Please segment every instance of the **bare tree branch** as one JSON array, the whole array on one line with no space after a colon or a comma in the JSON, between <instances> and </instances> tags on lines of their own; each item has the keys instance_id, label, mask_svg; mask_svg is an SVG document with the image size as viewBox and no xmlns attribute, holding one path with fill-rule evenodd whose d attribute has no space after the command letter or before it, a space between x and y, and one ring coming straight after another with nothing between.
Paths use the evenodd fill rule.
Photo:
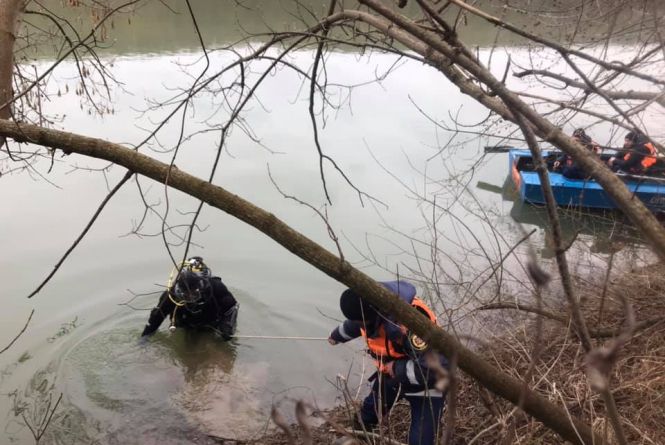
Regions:
<instances>
[{"instance_id":1,"label":"bare tree branch","mask_svg":"<svg viewBox=\"0 0 665 445\"><path fill-rule=\"evenodd\" d=\"M614 100L629 100L654 101L665 108L665 98L662 92L654 92L634 91L630 90L626 91L610 89L601 89L597 89L604 95ZM565 86L569 86L580 89L586 92L594 91L586 84L575 80L562 75L543 70L539 70L531 69L512 74L518 78L523 78L527 76L538 76L551 78L562 82Z\"/></svg>"}]
</instances>

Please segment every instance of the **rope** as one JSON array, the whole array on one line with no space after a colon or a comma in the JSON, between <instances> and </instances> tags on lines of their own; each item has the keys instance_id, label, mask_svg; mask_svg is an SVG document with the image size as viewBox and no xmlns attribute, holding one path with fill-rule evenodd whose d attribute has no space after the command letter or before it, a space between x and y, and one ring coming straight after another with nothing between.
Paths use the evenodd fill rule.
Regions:
<instances>
[{"instance_id":1,"label":"rope","mask_svg":"<svg viewBox=\"0 0 665 445\"><path fill-rule=\"evenodd\" d=\"M291 340L313 340L317 341L328 340L328 337L313 337L291 336L273 336L251 335L233 335L232 338L241 339L268 339Z\"/></svg>"}]
</instances>

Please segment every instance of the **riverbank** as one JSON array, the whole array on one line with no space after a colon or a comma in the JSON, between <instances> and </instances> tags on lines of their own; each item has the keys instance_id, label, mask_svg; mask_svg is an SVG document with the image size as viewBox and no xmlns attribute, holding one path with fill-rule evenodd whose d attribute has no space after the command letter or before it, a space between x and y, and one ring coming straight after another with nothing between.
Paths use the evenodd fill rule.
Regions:
<instances>
[{"instance_id":1,"label":"riverbank","mask_svg":"<svg viewBox=\"0 0 665 445\"><path fill-rule=\"evenodd\" d=\"M665 304L665 267L660 264L636 270L612 274L620 278L611 279L605 287L604 280L577 280L583 314L593 338L593 348L611 345L613 335L626 322L626 311L622 298L629 302L636 322L633 335L620 350L615 359L610 378L610 385L628 443L665 444ZM478 352L499 369L519 379L524 379L535 355L538 359L528 383L530 387L557 404L565 406L570 414L584 420L611 443L616 443L614 432L607 419L605 405L599 395L590 385L585 360L587 355L571 330L563 307L545 309L541 331L537 336L536 317L525 306L518 309L500 309L491 315L514 327L483 343ZM563 444L563 440L538 422L523 414L511 404L494 396L460 372L454 419L454 444L494 444L498 443ZM314 444L328 444L344 437L340 430L351 425L348 407L340 407L318 415L325 422L307 432L300 426L289 427L293 438L282 432L261 438L256 442L276 445L307 442L308 434ZM400 402L390 414L390 427L382 430L381 439L373 437L374 443L389 443L388 439L405 443L409 422L408 406Z\"/></svg>"}]
</instances>

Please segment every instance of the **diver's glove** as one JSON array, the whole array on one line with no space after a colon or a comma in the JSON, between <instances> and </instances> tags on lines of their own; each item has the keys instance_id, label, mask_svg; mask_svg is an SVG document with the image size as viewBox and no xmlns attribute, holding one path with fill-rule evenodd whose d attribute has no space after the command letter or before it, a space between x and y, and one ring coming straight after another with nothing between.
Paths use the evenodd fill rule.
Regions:
<instances>
[{"instance_id":1,"label":"diver's glove","mask_svg":"<svg viewBox=\"0 0 665 445\"><path fill-rule=\"evenodd\" d=\"M154 333L154 331L149 324L146 324L144 329L137 343L140 346L146 345L148 342L149 337Z\"/></svg>"},{"instance_id":2,"label":"diver's glove","mask_svg":"<svg viewBox=\"0 0 665 445\"><path fill-rule=\"evenodd\" d=\"M143 331L142 332L141 337L147 337L153 334L157 329L149 324L146 324Z\"/></svg>"}]
</instances>

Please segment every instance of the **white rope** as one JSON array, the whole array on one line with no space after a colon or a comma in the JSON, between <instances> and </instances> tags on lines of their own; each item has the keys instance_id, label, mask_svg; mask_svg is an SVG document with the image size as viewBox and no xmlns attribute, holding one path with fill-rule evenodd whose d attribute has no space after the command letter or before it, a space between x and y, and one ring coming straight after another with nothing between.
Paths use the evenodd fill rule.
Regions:
<instances>
[{"instance_id":1,"label":"white rope","mask_svg":"<svg viewBox=\"0 0 665 445\"><path fill-rule=\"evenodd\" d=\"M291 340L328 340L328 337L312 337L290 336L272 336L250 335L235 335L231 338L242 339L268 339Z\"/></svg>"}]
</instances>

